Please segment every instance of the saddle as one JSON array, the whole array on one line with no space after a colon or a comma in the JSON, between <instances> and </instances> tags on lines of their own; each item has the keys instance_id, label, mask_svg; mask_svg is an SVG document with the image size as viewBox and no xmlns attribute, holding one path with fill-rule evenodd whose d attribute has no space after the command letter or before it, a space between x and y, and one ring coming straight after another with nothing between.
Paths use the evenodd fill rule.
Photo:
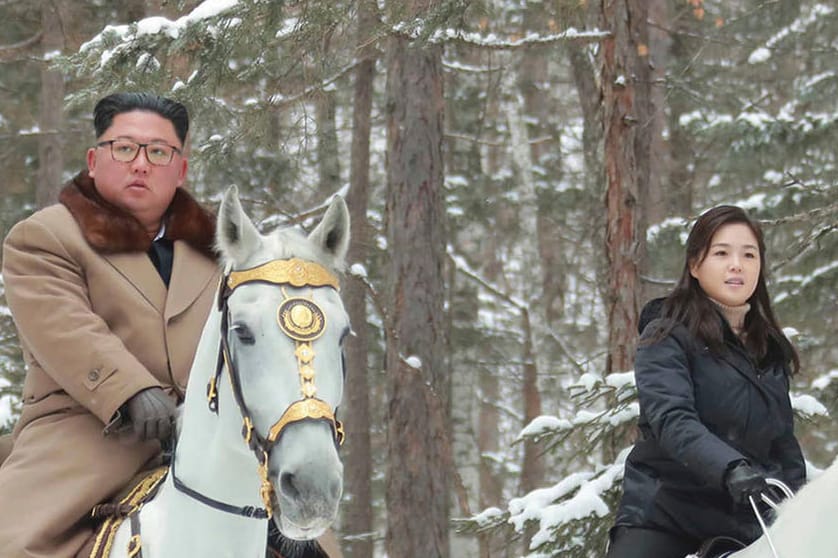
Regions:
<instances>
[{"instance_id":1,"label":"saddle","mask_svg":"<svg viewBox=\"0 0 838 558\"><path fill-rule=\"evenodd\" d=\"M121 493L115 497L113 501L97 505L91 512L91 518L97 525L92 536L75 558L108 558L113 544L113 540L117 531L124 521L128 518L132 523L132 537L129 546L129 556L142 556L141 547L141 540L137 531L137 514L144 503L153 498L168 473L169 466L161 466L135 477Z\"/></svg>"}]
</instances>

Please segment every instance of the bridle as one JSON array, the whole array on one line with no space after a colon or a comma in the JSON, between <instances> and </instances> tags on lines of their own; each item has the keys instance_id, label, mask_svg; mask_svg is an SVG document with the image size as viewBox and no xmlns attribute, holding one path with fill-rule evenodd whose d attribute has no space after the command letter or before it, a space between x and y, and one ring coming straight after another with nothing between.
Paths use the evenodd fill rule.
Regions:
<instances>
[{"instance_id":1,"label":"bridle","mask_svg":"<svg viewBox=\"0 0 838 558\"><path fill-rule=\"evenodd\" d=\"M175 476L173 455L171 469L174 484L178 490L216 509L240 515L262 519L273 517L273 488L268 478L268 455L288 425L307 420L324 421L330 425L337 447L344 442L343 424L336 420L334 411L329 404L316 396L313 341L320 337L325 329L326 317L314 300L301 297L289 297L283 287L330 287L339 291L339 279L322 265L295 258L281 260L273 260L253 268L237 271L228 270L220 282L217 297L217 307L221 314L221 338L216 369L207 386L208 408L218 414L219 403L217 388L219 379L224 369L228 371L233 394L243 420L242 433L245 442L256 455L261 482L260 495L265 508L233 506L210 498L186 486ZM253 420L243 396L239 372L230 356L228 340L229 311L228 300L237 287L254 281L281 286L285 299L276 311L279 328L296 343L295 353L302 397L290 405L264 436L254 429Z\"/></svg>"}]
</instances>

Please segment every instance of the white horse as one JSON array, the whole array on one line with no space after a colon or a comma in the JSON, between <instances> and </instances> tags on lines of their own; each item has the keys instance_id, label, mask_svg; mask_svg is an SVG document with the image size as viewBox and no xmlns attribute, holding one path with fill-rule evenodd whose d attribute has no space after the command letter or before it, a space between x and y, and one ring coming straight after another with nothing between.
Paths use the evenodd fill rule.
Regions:
<instances>
[{"instance_id":1,"label":"white horse","mask_svg":"<svg viewBox=\"0 0 838 558\"><path fill-rule=\"evenodd\" d=\"M190 375L179 434L170 469L155 496L130 519L119 524L109 555L154 558L195 556L265 558L269 516L286 538L308 541L322 534L335 518L342 491L343 466L336 451L344 433L333 414L342 397L344 375L341 344L349 329L348 318L338 294L337 270L342 267L349 236L349 215L344 201L336 196L319 224L307 237L290 228L262 237L241 207L235 186L224 195L218 215L217 241L225 271L216 304L204 328Z\"/></svg>"},{"instance_id":2,"label":"white horse","mask_svg":"<svg viewBox=\"0 0 838 558\"><path fill-rule=\"evenodd\" d=\"M807 484L794 496L779 506L777 518L767 530L768 536L764 535L746 548L728 555L729 558L838 558L838 537L835 530L838 525L838 459L833 464L816 478Z\"/></svg>"}]
</instances>

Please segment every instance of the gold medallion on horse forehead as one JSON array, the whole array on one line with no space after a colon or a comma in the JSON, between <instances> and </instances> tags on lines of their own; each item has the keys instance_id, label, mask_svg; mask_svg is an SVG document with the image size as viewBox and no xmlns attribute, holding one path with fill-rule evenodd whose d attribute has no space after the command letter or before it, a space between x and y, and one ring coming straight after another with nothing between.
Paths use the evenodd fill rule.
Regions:
<instances>
[{"instance_id":1,"label":"gold medallion on horse forehead","mask_svg":"<svg viewBox=\"0 0 838 558\"><path fill-rule=\"evenodd\" d=\"M277 317L279 325L286 335L297 341L305 342L315 340L321 336L325 328L325 316L317 304L312 300L294 297L286 300L279 306Z\"/></svg>"}]
</instances>

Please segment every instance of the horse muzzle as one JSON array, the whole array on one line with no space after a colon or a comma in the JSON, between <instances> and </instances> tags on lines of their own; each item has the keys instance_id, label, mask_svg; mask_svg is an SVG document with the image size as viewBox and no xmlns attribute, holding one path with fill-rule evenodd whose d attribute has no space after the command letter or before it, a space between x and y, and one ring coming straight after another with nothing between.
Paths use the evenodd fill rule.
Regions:
<instances>
[{"instance_id":1,"label":"horse muzzle","mask_svg":"<svg viewBox=\"0 0 838 558\"><path fill-rule=\"evenodd\" d=\"M306 540L320 536L336 519L343 488L343 466L337 452L329 425L321 421L304 421L289 426L281 442L271 453L270 481L273 486L274 519L282 534L291 539ZM295 452L297 447L306 447L305 453Z\"/></svg>"}]
</instances>

